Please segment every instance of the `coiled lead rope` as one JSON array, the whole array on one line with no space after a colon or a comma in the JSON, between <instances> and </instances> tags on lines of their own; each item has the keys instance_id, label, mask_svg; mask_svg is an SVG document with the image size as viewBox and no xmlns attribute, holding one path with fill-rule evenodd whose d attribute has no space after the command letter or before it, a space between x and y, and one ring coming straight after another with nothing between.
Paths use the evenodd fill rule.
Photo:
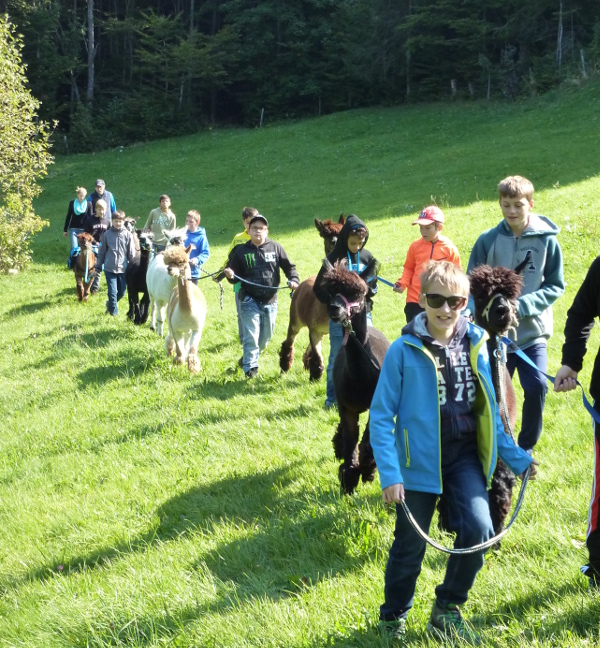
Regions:
<instances>
[{"instance_id":1,"label":"coiled lead rope","mask_svg":"<svg viewBox=\"0 0 600 648\"><path fill-rule=\"evenodd\" d=\"M497 535L485 542L466 548L449 548L435 541L423 531L413 516L404 499L400 503L410 523L418 535L428 544L440 551L452 555L465 555L475 553L487 549L500 541L506 534L516 519L522 504L525 492L526 486L529 480L531 469L530 465L525 472L519 494L512 517L504 529Z\"/></svg>"}]
</instances>

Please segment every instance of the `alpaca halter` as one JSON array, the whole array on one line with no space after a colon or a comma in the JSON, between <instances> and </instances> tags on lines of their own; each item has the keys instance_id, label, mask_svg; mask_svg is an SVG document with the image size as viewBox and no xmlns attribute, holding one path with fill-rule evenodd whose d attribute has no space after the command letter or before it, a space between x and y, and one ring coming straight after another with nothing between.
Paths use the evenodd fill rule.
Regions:
<instances>
[{"instance_id":1,"label":"alpaca halter","mask_svg":"<svg viewBox=\"0 0 600 648\"><path fill-rule=\"evenodd\" d=\"M516 335L515 327L518 326L518 320L516 316L516 308L515 304L511 301L507 299L508 305L511 315L511 322L509 327L506 331L515 331L515 337ZM496 293L498 294L493 295L483 310L481 315L482 319L486 319L490 323L490 314L491 308L496 298L503 297L507 298L500 293Z\"/></svg>"},{"instance_id":2,"label":"alpaca halter","mask_svg":"<svg viewBox=\"0 0 600 648\"><path fill-rule=\"evenodd\" d=\"M346 299L344 295L338 293L336 296L340 298L343 302L345 306L346 313L348 320L352 318L351 317L359 312L362 306L361 302L356 301L350 302Z\"/></svg>"}]
</instances>

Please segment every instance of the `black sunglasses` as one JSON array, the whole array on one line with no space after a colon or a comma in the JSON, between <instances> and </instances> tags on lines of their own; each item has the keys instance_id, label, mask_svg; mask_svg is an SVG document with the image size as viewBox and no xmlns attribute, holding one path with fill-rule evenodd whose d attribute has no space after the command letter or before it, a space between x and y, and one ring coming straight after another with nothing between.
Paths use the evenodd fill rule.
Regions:
<instances>
[{"instance_id":1,"label":"black sunglasses","mask_svg":"<svg viewBox=\"0 0 600 648\"><path fill-rule=\"evenodd\" d=\"M430 294L424 294L426 299L428 306L435 309L441 308L446 303L448 303L449 308L454 311L462 309L466 303L468 297L460 296L448 296L448 297L438 294Z\"/></svg>"}]
</instances>

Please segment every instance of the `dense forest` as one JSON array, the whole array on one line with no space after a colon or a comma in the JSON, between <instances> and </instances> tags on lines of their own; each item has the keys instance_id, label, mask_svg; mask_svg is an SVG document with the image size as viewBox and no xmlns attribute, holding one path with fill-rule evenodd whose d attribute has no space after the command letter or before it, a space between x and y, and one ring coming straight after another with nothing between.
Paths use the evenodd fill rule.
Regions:
<instances>
[{"instance_id":1,"label":"dense forest","mask_svg":"<svg viewBox=\"0 0 600 648\"><path fill-rule=\"evenodd\" d=\"M584 79L600 61L600 2L596 0L0 0L0 8L24 37L23 58L32 92L42 103L40 117L59 121L54 144L70 153L185 133L213 124L258 125L263 120L318 115L359 106L457 98L510 99L543 92L566 79Z\"/></svg>"}]
</instances>

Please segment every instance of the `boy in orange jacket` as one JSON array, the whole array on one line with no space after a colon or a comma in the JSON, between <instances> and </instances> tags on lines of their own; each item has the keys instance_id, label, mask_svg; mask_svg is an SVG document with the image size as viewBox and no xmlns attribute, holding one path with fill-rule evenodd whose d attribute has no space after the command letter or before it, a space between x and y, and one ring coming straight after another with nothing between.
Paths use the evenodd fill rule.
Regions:
<instances>
[{"instance_id":1,"label":"boy in orange jacket","mask_svg":"<svg viewBox=\"0 0 600 648\"><path fill-rule=\"evenodd\" d=\"M436 206L428 206L423 209L417 220L411 224L420 226L421 238L410 244L401 278L395 284L394 291L400 293L407 289L406 304L404 310L408 324L415 316L424 311L418 301L421 287L419 278L425 264L430 260L440 261L445 260L453 263L460 268L461 267L460 256L457 248L449 239L441 234L444 221L444 215L441 209Z\"/></svg>"}]
</instances>

